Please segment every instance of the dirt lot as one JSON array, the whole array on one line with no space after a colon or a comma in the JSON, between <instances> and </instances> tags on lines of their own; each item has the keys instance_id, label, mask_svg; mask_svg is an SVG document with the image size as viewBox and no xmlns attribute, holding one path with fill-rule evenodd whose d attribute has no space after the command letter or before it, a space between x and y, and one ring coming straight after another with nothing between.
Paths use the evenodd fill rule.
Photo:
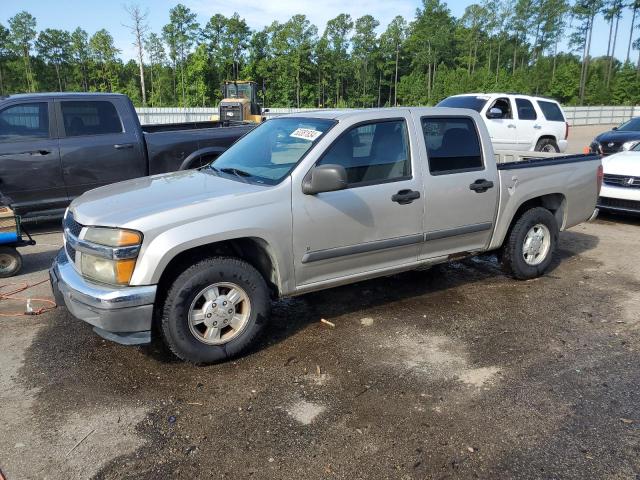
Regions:
<instances>
[{"instance_id":1,"label":"dirt lot","mask_svg":"<svg viewBox=\"0 0 640 480\"><path fill-rule=\"evenodd\" d=\"M124 347L104 341L61 309L39 316L0 317L0 467L8 479L73 478L125 479L150 478L394 478L587 478L640 479L640 368L640 253L637 248L640 219L609 216L563 233L553 270L544 278L520 283L503 275L491 257L471 259L421 272L412 272L275 303L274 316L262 343L246 357L223 365L196 368L173 360L161 347ZM25 269L10 283L33 282L46 278L46 269L60 243L60 233L39 228L38 246L25 251ZM0 313L24 309L24 302L1 301ZM51 297L46 283L29 291L29 297ZM335 329L319 322L322 317L336 324Z\"/></svg>"}]
</instances>

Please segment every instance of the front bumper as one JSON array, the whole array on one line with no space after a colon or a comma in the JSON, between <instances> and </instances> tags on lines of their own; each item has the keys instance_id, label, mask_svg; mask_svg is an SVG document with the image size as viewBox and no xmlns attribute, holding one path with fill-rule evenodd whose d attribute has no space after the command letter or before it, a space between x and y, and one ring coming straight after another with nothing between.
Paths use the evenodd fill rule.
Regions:
<instances>
[{"instance_id":1,"label":"front bumper","mask_svg":"<svg viewBox=\"0 0 640 480\"><path fill-rule=\"evenodd\" d=\"M149 343L151 339L151 329L154 305L157 287L153 285L149 286L121 287L110 287L89 282L81 276L70 262L63 248L58 253L49 272L53 291L58 305L64 305L73 316L94 326L94 331L105 338L119 343L128 345Z\"/></svg>"},{"instance_id":2,"label":"front bumper","mask_svg":"<svg viewBox=\"0 0 640 480\"><path fill-rule=\"evenodd\" d=\"M636 187L625 187L615 186L603 183L597 205L599 209L624 213L636 214L640 214L640 188Z\"/></svg>"}]
</instances>

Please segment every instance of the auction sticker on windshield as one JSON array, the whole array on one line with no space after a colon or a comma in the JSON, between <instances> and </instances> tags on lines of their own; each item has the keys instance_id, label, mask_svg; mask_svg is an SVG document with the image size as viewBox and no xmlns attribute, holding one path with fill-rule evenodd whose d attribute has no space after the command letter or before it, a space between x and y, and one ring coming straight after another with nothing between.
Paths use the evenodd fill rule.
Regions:
<instances>
[{"instance_id":1,"label":"auction sticker on windshield","mask_svg":"<svg viewBox=\"0 0 640 480\"><path fill-rule=\"evenodd\" d=\"M316 140L322 133L322 132L316 130L304 128L298 128L290 134L290 137L302 139L312 141Z\"/></svg>"}]
</instances>

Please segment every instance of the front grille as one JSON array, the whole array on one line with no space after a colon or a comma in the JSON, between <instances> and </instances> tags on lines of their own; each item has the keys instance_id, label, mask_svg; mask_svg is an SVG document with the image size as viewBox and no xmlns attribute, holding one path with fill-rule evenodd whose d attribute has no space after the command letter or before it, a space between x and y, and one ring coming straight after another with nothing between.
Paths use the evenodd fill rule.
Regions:
<instances>
[{"instance_id":1,"label":"front grille","mask_svg":"<svg viewBox=\"0 0 640 480\"><path fill-rule=\"evenodd\" d=\"M63 221L63 229L68 232L72 235L77 238L80 234L83 226L75 220L71 212L67 212L67 213ZM65 242L65 247L67 254L72 262L75 262L75 257L76 251L70 244L70 242Z\"/></svg>"},{"instance_id":2,"label":"front grille","mask_svg":"<svg viewBox=\"0 0 640 480\"><path fill-rule=\"evenodd\" d=\"M640 188L640 177L634 177L621 175L609 174L605 174L603 179L603 183L613 186L632 188Z\"/></svg>"},{"instance_id":3,"label":"front grille","mask_svg":"<svg viewBox=\"0 0 640 480\"><path fill-rule=\"evenodd\" d=\"M242 110L241 106L237 105L222 105L218 108L220 108L220 114L219 116L221 121L243 121L242 114Z\"/></svg>"},{"instance_id":4,"label":"front grille","mask_svg":"<svg viewBox=\"0 0 640 480\"><path fill-rule=\"evenodd\" d=\"M64 230L68 230L73 236L78 237L80 234L83 226L75 220L72 212L67 212L67 213L63 221L63 226Z\"/></svg>"},{"instance_id":5,"label":"front grille","mask_svg":"<svg viewBox=\"0 0 640 480\"><path fill-rule=\"evenodd\" d=\"M634 211L640 213L640 201L620 199L605 197L600 197L598 201L598 207L615 209L629 211Z\"/></svg>"}]
</instances>

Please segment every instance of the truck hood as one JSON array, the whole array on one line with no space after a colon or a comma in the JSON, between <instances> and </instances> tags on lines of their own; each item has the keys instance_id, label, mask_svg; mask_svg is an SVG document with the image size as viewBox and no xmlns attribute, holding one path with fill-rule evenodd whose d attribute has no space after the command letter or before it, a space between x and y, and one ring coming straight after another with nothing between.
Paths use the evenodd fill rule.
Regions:
<instances>
[{"instance_id":1,"label":"truck hood","mask_svg":"<svg viewBox=\"0 0 640 480\"><path fill-rule=\"evenodd\" d=\"M73 201L70 206L76 220L84 225L125 227L144 230L145 223L161 215L165 224L170 224L172 217L176 221L184 221L186 217L209 216L228 211L247 203L237 201L239 197L250 196L260 196L268 187L246 183L218 176L212 172L190 170L134 179L101 187L85 193Z\"/></svg>"},{"instance_id":2,"label":"truck hood","mask_svg":"<svg viewBox=\"0 0 640 480\"><path fill-rule=\"evenodd\" d=\"M630 151L624 151L626 152L621 152L602 159L603 169L605 174L625 175L630 176L640 177L640 152Z\"/></svg>"},{"instance_id":3,"label":"truck hood","mask_svg":"<svg viewBox=\"0 0 640 480\"><path fill-rule=\"evenodd\" d=\"M602 133L595 137L595 140L599 142L604 144L609 142L622 143L633 140L640 140L640 132L636 131L616 130L611 130Z\"/></svg>"}]
</instances>

